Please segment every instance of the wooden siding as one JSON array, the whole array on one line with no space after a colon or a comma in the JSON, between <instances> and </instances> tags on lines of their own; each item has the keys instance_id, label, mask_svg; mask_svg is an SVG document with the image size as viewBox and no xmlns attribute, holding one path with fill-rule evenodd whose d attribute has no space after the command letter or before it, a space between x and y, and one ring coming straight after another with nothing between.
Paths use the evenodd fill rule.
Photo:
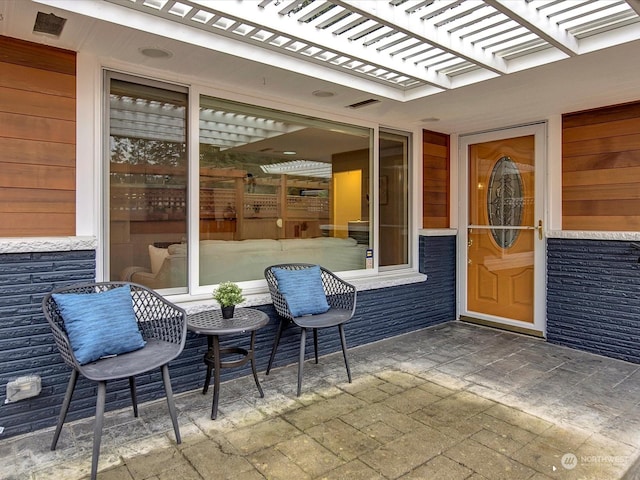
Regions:
<instances>
[{"instance_id":1,"label":"wooden siding","mask_svg":"<svg viewBox=\"0 0 640 480\"><path fill-rule=\"evenodd\" d=\"M449 228L450 224L449 214L450 210L450 144L448 135L431 131L423 130L423 228Z\"/></svg>"},{"instance_id":2,"label":"wooden siding","mask_svg":"<svg viewBox=\"0 0 640 480\"><path fill-rule=\"evenodd\" d=\"M562 159L563 163L563 230L605 231L640 231L640 102L563 115Z\"/></svg>"},{"instance_id":3,"label":"wooden siding","mask_svg":"<svg viewBox=\"0 0 640 480\"><path fill-rule=\"evenodd\" d=\"M76 53L0 36L0 149L3 153L0 162L0 237L59 236L75 235L75 211L76 77Z\"/></svg>"}]
</instances>

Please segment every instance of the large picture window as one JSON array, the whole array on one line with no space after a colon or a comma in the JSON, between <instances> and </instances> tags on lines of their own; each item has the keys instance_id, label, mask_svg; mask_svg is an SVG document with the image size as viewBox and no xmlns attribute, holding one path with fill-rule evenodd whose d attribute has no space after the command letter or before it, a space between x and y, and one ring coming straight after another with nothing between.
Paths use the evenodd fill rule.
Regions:
<instances>
[{"instance_id":1,"label":"large picture window","mask_svg":"<svg viewBox=\"0 0 640 480\"><path fill-rule=\"evenodd\" d=\"M263 279L265 267L275 264L297 262L319 264L335 272L355 271L367 268L367 251L372 247L373 207L371 202L373 130L365 128L203 96L198 99L199 125L189 125L188 107L190 103L187 89L173 88L156 82L139 83L133 78L114 73L107 73L108 203L106 270L111 280L125 280L143 284L168 294L188 293L188 285L213 286L225 281L243 282ZM189 145L187 131L199 131L197 144ZM190 185L189 168L198 170L198 183ZM190 281L188 265L197 265L198 277ZM188 162L190 149L197 152L198 164ZM189 232L197 232L197 239L189 238ZM197 189L198 195L187 194L192 189Z\"/></svg>"},{"instance_id":2,"label":"large picture window","mask_svg":"<svg viewBox=\"0 0 640 480\"><path fill-rule=\"evenodd\" d=\"M226 280L239 281L262 279L267 266L280 263L299 262L320 264L333 271L364 270L369 242L370 206L368 200L371 157L371 134L370 130L202 96L200 100L200 157L199 279L201 285L217 284Z\"/></svg>"}]
</instances>

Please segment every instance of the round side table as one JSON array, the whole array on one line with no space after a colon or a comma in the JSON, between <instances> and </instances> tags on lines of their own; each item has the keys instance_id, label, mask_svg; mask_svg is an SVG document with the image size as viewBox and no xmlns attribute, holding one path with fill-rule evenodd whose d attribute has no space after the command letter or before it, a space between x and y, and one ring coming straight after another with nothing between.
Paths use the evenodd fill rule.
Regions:
<instances>
[{"instance_id":1,"label":"round side table","mask_svg":"<svg viewBox=\"0 0 640 480\"><path fill-rule=\"evenodd\" d=\"M233 318L224 320L220 309L208 310L189 315L187 319L187 328L197 334L207 335L208 345L208 350L204 357L204 362L207 366L207 371L203 393L206 394L210 383L212 371L214 378L214 392L211 418L215 420L217 416L220 384L220 369L225 368L239 367L250 361L255 382L261 397L265 397L259 382L255 365L254 348L256 331L268 323L269 317L264 313L258 310L249 308L236 308ZM237 347L220 347L219 336L235 334L251 332L250 347L246 349ZM224 355L241 356L238 360L221 361Z\"/></svg>"}]
</instances>

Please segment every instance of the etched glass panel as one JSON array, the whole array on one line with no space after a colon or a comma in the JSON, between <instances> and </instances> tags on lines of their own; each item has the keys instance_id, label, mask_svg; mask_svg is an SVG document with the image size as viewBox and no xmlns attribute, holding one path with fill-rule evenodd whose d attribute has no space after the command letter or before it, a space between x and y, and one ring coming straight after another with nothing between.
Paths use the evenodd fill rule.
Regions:
<instances>
[{"instance_id":1,"label":"etched glass panel","mask_svg":"<svg viewBox=\"0 0 640 480\"><path fill-rule=\"evenodd\" d=\"M497 227L520 226L523 212L523 184L520 172L515 162L509 156L504 156L497 161L492 171L488 187L487 204L489 225ZM516 240L519 234L519 229L497 228L492 228L491 232L494 239L499 246L505 249L510 248Z\"/></svg>"}]
</instances>

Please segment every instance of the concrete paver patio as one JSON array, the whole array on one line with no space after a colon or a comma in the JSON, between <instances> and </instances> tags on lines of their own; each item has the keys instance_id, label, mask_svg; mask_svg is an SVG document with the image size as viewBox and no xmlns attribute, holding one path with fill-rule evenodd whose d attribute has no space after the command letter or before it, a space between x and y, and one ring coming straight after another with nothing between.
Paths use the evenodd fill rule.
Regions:
<instances>
[{"instance_id":1,"label":"concrete paver patio","mask_svg":"<svg viewBox=\"0 0 640 480\"><path fill-rule=\"evenodd\" d=\"M297 366L274 369L269 376L259 375L266 397L259 398L251 376L222 383L218 421L210 420L211 395L195 391L175 396L183 443L176 446L164 400L140 405L140 418L134 418L130 408L106 414L99 474L101 480L185 479L290 479L365 480L374 479L511 480L640 478L637 460L640 454L640 365L633 364L549 344L542 340L458 322L450 323L349 350L354 383L347 383L341 353L320 358L318 366L310 360L305 366L302 397L295 397ZM57 451L49 451L52 429L0 441L0 479L78 479L87 477L91 463L92 418L65 425Z\"/></svg>"}]
</instances>

